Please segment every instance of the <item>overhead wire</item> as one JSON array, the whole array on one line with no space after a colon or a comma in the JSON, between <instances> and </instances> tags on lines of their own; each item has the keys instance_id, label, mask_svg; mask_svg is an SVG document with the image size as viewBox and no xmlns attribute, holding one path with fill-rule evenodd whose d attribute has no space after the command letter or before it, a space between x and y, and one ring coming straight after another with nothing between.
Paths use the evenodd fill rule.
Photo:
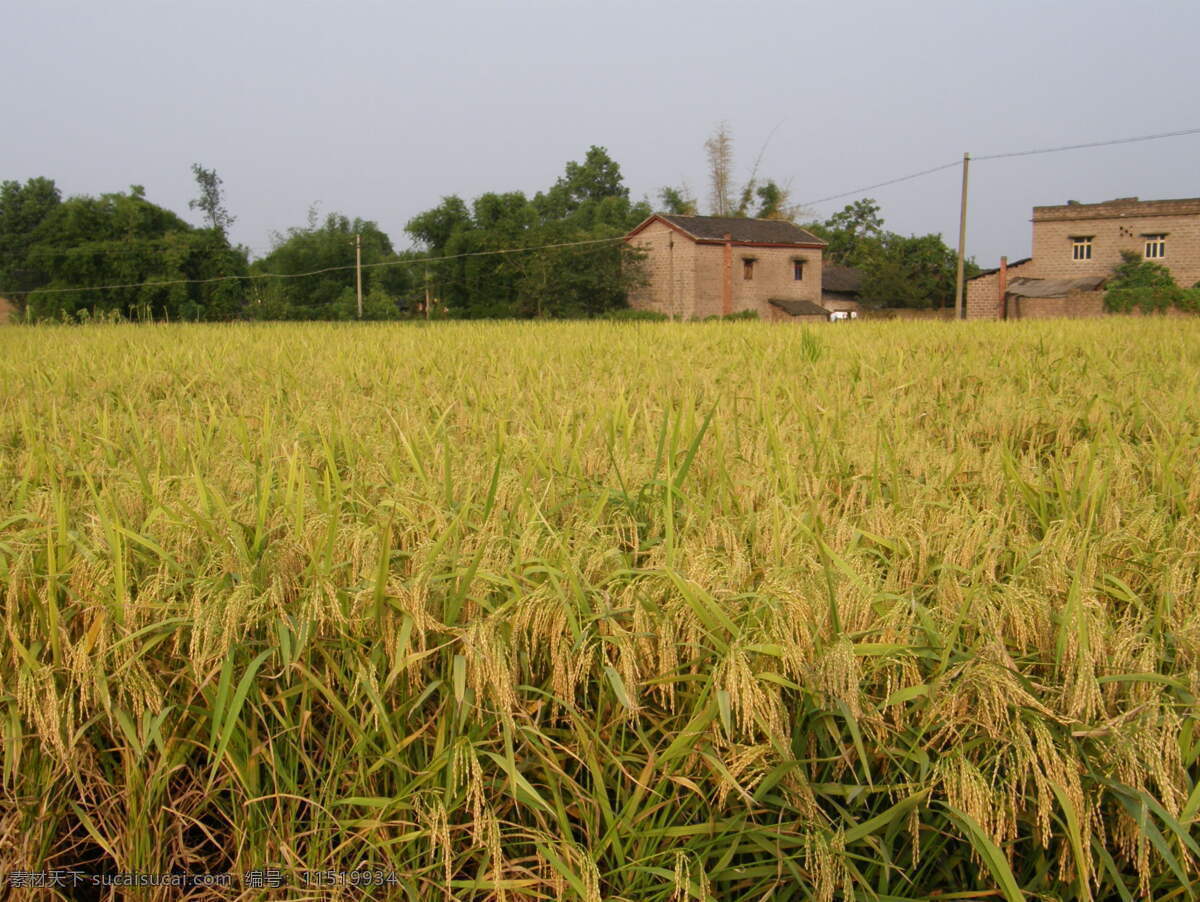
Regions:
<instances>
[{"instance_id":1,"label":"overhead wire","mask_svg":"<svg viewBox=\"0 0 1200 902\"><path fill-rule=\"evenodd\" d=\"M1200 128L1191 128L1169 132L1051 147L981 155L970 155L971 162L977 162L1101 147L1200 134ZM962 159L957 159L944 164L874 184L805 202L802 206L813 206L827 202L864 193L868 191L908 181L962 165Z\"/></svg>"},{"instance_id":2,"label":"overhead wire","mask_svg":"<svg viewBox=\"0 0 1200 902\"><path fill-rule=\"evenodd\" d=\"M163 287L187 284L208 284L231 281L250 281L268 279L297 279L334 272L348 271L356 269L355 263L298 273L260 273L220 276L201 279L177 279L80 287L33 289L40 295L147 287ZM608 238L471 252L452 255L419 257L362 264L362 269L431 263L464 258L584 246L625 241L623 235Z\"/></svg>"},{"instance_id":3,"label":"overhead wire","mask_svg":"<svg viewBox=\"0 0 1200 902\"><path fill-rule=\"evenodd\" d=\"M230 281L250 281L272 279L294 279L356 269L354 263L341 266L328 267L301 273L259 273L213 277L202 279L179 279L81 287L34 289L40 294L57 294L75 292L147 287L162 287L185 284L208 284ZM430 263L473 257L512 254L535 251L619 242L624 240L624 235L608 238L470 252L452 255L411 258L363 264L362 269ZM1190 128L1170 132L1051 147L973 156L970 160L977 162L1101 147L1200 134L1200 128ZM946 163L873 184L804 202L801 207L809 207L913 180L962 165L962 159ZM0 293L31 293L8 291Z\"/></svg>"},{"instance_id":4,"label":"overhead wire","mask_svg":"<svg viewBox=\"0 0 1200 902\"><path fill-rule=\"evenodd\" d=\"M1175 137L1200 134L1200 127L1156 134L1076 144L1029 150L1000 153L970 157L973 162L1044 154L1132 143Z\"/></svg>"}]
</instances>

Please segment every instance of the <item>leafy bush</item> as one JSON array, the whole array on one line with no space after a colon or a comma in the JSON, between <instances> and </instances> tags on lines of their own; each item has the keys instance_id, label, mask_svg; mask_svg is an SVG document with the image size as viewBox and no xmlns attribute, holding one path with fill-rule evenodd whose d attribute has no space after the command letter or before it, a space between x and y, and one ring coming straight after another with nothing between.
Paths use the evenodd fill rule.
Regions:
<instances>
[{"instance_id":1,"label":"leafy bush","mask_svg":"<svg viewBox=\"0 0 1200 902\"><path fill-rule=\"evenodd\" d=\"M1184 308L1184 299L1187 292L1174 285L1163 287L1151 287L1145 286L1110 289L1105 296L1105 308L1111 312L1129 313L1136 307L1143 313L1160 313L1173 306Z\"/></svg>"},{"instance_id":2,"label":"leafy bush","mask_svg":"<svg viewBox=\"0 0 1200 902\"><path fill-rule=\"evenodd\" d=\"M712 315L699 319L703 322L724 321L760 320L757 310L744 310L738 312L726 315Z\"/></svg>"},{"instance_id":3,"label":"leafy bush","mask_svg":"<svg viewBox=\"0 0 1200 902\"><path fill-rule=\"evenodd\" d=\"M1136 308L1143 313L1164 312L1171 307L1196 312L1200 306L1197 300L1195 289L1186 290L1177 286L1169 269L1163 265L1144 260L1132 251L1122 251L1123 262L1115 267L1105 295L1105 307L1109 312L1128 313Z\"/></svg>"},{"instance_id":4,"label":"leafy bush","mask_svg":"<svg viewBox=\"0 0 1200 902\"><path fill-rule=\"evenodd\" d=\"M602 319L616 321L668 321L670 316L656 311L625 308L620 308L608 312L601 317Z\"/></svg>"},{"instance_id":5,"label":"leafy bush","mask_svg":"<svg viewBox=\"0 0 1200 902\"><path fill-rule=\"evenodd\" d=\"M1163 265L1142 259L1136 252L1125 250L1122 254L1122 263L1115 267L1109 285L1114 288L1168 288L1177 286L1169 269Z\"/></svg>"},{"instance_id":6,"label":"leafy bush","mask_svg":"<svg viewBox=\"0 0 1200 902\"><path fill-rule=\"evenodd\" d=\"M1200 313L1200 282L1196 285L1189 289L1180 289L1178 299L1175 304L1182 310L1192 313Z\"/></svg>"}]
</instances>

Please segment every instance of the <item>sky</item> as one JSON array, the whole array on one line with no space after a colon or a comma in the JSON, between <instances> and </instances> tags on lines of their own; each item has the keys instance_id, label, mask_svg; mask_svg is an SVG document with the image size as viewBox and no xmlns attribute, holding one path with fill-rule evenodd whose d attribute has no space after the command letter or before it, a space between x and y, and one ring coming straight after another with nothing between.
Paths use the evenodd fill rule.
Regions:
<instances>
[{"instance_id":1,"label":"sky","mask_svg":"<svg viewBox=\"0 0 1200 902\"><path fill-rule=\"evenodd\" d=\"M259 256L271 249L272 235L305 223L310 206L376 221L400 248L409 246L404 223L451 193L470 199L486 191L543 191L593 144L603 146L620 165L633 198L655 201L660 187L686 183L703 202L708 194L703 142L723 120L733 134L739 180L746 180L760 155L759 175L787 185L795 202L827 197L972 156L1200 128L1200 2L1163 0L1153 4L1041 0L870 2L550 0L319 3L303 0L40 2L5 5L0 32L0 86L6 130L0 141L0 179L53 178L65 195L98 194L143 185L149 199L200 223L186 203L197 194L190 167L196 161L223 177L227 207L238 218L231 235ZM1200 196L1199 135L972 164L966 252L984 266L1029 255L1031 206L1135 196L1147 199ZM951 247L957 243L961 173L958 167L867 193L879 203L886 227L905 234L941 233ZM861 194L813 206L811 218L824 219Z\"/></svg>"}]
</instances>

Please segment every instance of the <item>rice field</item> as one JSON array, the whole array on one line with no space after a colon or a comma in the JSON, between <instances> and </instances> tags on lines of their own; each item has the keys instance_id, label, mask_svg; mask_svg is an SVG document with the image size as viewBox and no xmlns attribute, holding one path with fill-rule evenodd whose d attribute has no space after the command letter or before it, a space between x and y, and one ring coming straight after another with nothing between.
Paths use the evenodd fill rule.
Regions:
<instances>
[{"instance_id":1,"label":"rice field","mask_svg":"<svg viewBox=\"0 0 1200 902\"><path fill-rule=\"evenodd\" d=\"M13 898L635 900L1191 899L1200 887L1200 322L1116 319L993 324L861 323L810 330L759 324L520 324L5 327L0 332L0 874L76 872L80 888L1 889ZM231 874L222 886L112 888L102 874Z\"/></svg>"}]
</instances>

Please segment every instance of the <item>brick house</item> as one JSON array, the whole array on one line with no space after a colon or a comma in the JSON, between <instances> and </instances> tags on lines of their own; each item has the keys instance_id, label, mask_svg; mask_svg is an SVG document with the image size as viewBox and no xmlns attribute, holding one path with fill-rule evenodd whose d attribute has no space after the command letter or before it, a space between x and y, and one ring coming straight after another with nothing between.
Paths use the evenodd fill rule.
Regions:
<instances>
[{"instance_id":1,"label":"brick house","mask_svg":"<svg viewBox=\"0 0 1200 902\"><path fill-rule=\"evenodd\" d=\"M789 222L741 218L653 214L626 235L627 244L644 252L647 283L629 292L629 303L634 309L651 310L686 320L753 310L764 320L789 321L828 319L828 312L822 305L822 253L826 243L813 234Z\"/></svg>"},{"instance_id":2,"label":"brick house","mask_svg":"<svg viewBox=\"0 0 1200 902\"><path fill-rule=\"evenodd\" d=\"M1200 198L1146 201L1131 196L1089 205L1071 201L1064 205L1033 207L1033 257L986 271L968 282L966 302L968 319L1021 318L1056 316L1094 316L1103 314L1103 282L1122 261L1122 251L1132 251L1144 259L1167 266L1180 286L1190 286L1200 280Z\"/></svg>"}]
</instances>

